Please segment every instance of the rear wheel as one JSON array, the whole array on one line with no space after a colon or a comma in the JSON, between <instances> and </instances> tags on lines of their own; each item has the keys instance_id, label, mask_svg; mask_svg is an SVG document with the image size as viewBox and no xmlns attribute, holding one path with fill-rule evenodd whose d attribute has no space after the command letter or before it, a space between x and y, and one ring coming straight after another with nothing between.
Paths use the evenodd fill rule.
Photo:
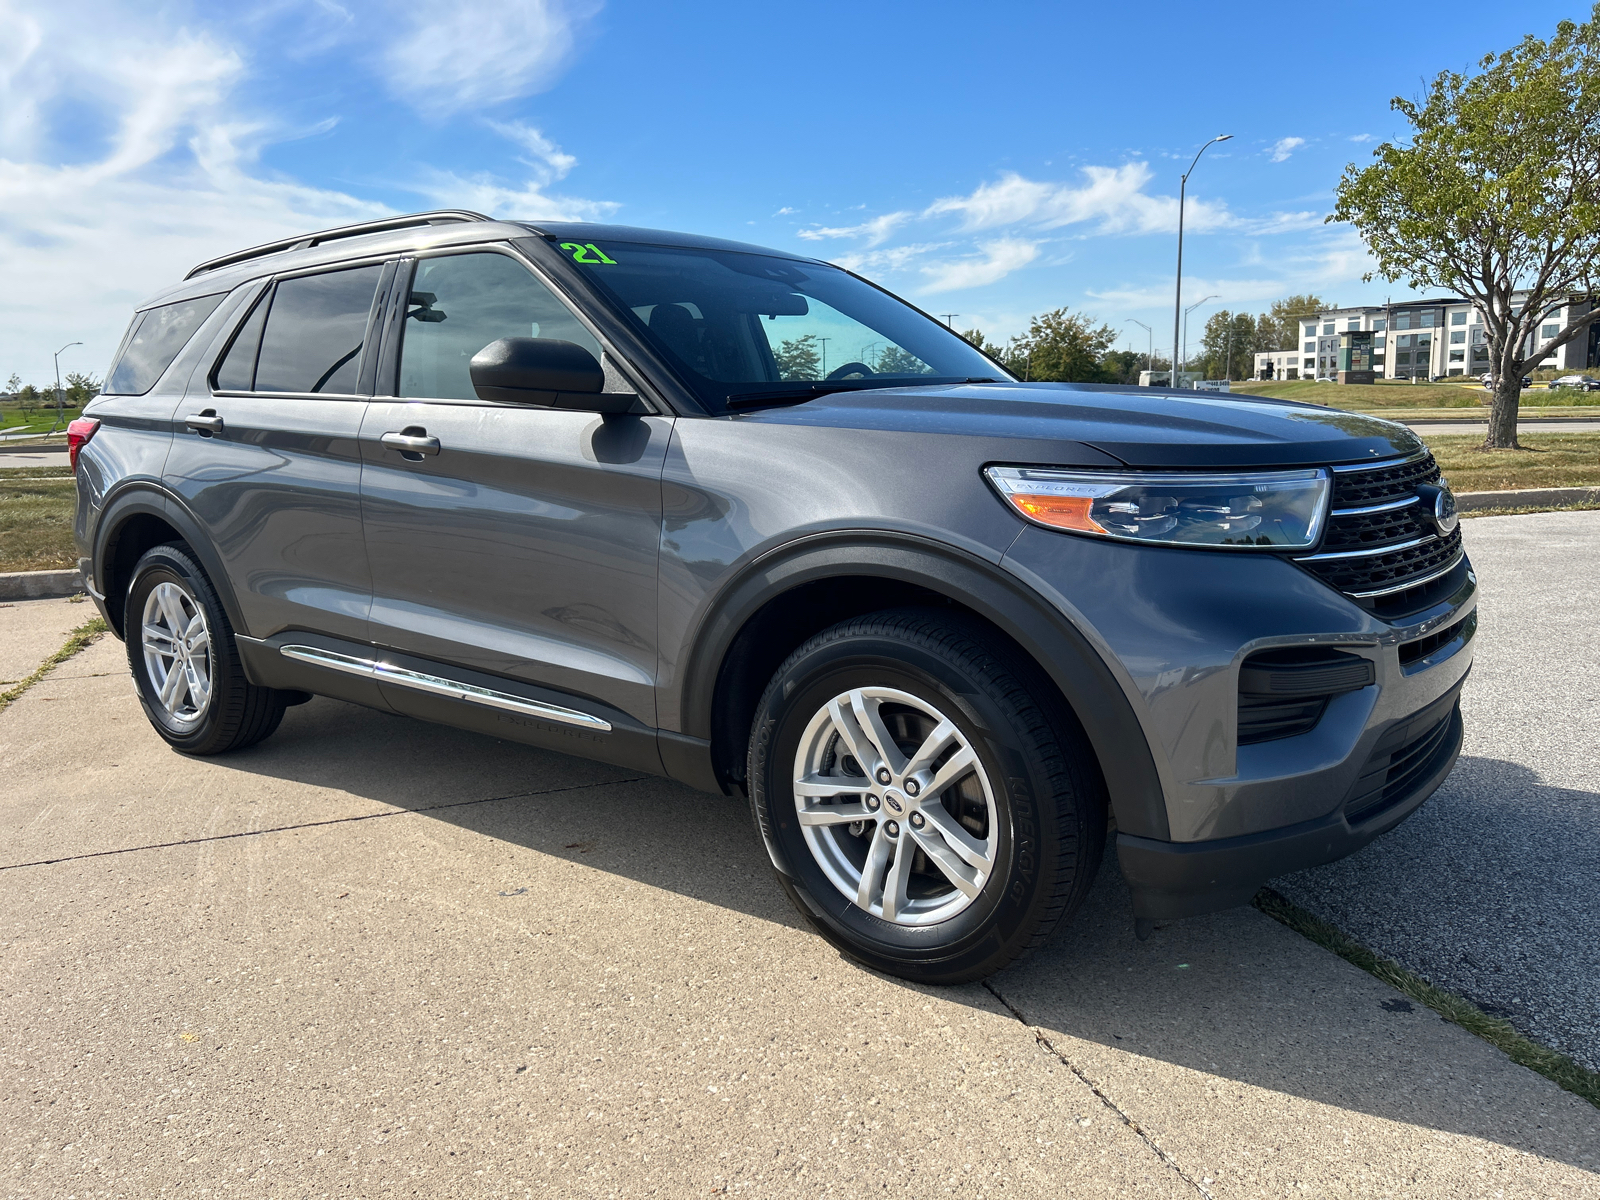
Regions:
<instances>
[{"instance_id":1,"label":"rear wheel","mask_svg":"<svg viewBox=\"0 0 1600 1200\"><path fill-rule=\"evenodd\" d=\"M169 544L152 547L137 563L124 605L124 632L128 657L142 706L155 730L178 751L197 755L217 754L254 744L274 732L292 695L250 684L244 673L229 621L206 575L183 546Z\"/></svg>"},{"instance_id":2,"label":"rear wheel","mask_svg":"<svg viewBox=\"0 0 1600 1200\"><path fill-rule=\"evenodd\" d=\"M1104 837L1105 796L1091 753L1075 721L1036 669L982 624L935 610L900 610L848 621L810 639L776 673L758 709L752 735L748 776L755 814L784 888L820 933L863 964L912 980L954 984L991 974L1043 942L1061 919L1081 904L1098 865Z\"/></svg>"}]
</instances>

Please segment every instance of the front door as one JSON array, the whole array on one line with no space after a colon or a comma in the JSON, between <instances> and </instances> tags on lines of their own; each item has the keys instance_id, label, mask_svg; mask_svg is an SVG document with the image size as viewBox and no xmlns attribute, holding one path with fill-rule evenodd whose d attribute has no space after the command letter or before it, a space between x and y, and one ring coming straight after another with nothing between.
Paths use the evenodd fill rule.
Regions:
<instances>
[{"instance_id":1,"label":"front door","mask_svg":"<svg viewBox=\"0 0 1600 1200\"><path fill-rule=\"evenodd\" d=\"M365 642L371 589L361 523L359 432L367 403L362 384L373 372L371 348L378 325L378 309L395 264L373 264L280 278L265 287L235 331L220 340L216 360L197 373L173 420L177 429L163 477L203 525L235 591L246 627L237 632L262 639L285 630L311 630Z\"/></svg>"},{"instance_id":2,"label":"front door","mask_svg":"<svg viewBox=\"0 0 1600 1200\"><path fill-rule=\"evenodd\" d=\"M403 293L408 299L400 343L397 396L371 401L361 435L366 541L373 576L372 640L377 646L598 701L653 729L655 721L657 559L662 516L661 477L672 420L654 416L611 416L481 401L473 391L467 363L486 344L508 336L562 338L603 356L599 341L525 264L508 252L479 250L420 258ZM408 698L386 685L391 703L402 708Z\"/></svg>"}]
</instances>

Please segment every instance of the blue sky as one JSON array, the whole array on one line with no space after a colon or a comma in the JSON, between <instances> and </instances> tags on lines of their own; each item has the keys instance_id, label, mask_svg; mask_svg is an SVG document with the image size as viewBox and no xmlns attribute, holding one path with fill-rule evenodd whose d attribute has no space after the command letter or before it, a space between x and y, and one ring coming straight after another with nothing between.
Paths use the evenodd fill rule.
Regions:
<instances>
[{"instance_id":1,"label":"blue sky","mask_svg":"<svg viewBox=\"0 0 1600 1200\"><path fill-rule=\"evenodd\" d=\"M1141 319L1170 347L1177 178L1199 145L1219 132L1235 138L1209 150L1191 181L1185 247L1185 302L1218 295L1191 318L1190 344L1215 306L1261 310L1279 295L1310 290L1343 304L1380 300L1395 287L1360 282L1369 263L1353 230L1323 224L1341 168L1402 131L1388 98L1419 93L1427 78L1588 12L1582 3L1460 1L1400 31L1374 9L1360 19L1323 5L1182 3L644 3L633 0L457 0L447 5L278 0L251 6L0 1L0 375L44 381L57 346L81 339L62 366L103 374L133 305L207 257L273 237L396 212L457 205L511 217L610 220L735 238L843 262L962 327L1006 337L1043 309L1069 305L1125 329L1124 344L1146 348Z\"/></svg>"}]
</instances>

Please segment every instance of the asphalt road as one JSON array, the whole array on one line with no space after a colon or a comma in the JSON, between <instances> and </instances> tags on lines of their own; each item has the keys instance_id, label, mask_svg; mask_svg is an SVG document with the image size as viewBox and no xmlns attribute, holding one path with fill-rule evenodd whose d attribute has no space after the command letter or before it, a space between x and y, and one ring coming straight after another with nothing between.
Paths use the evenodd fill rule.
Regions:
<instances>
[{"instance_id":1,"label":"asphalt road","mask_svg":"<svg viewBox=\"0 0 1600 1200\"><path fill-rule=\"evenodd\" d=\"M981 986L921 989L852 966L801 924L778 892L743 805L607 767L319 699L293 710L274 739L213 761L176 756L150 731L133 694L121 645L106 638L53 672L0 717L0 1196L638 1196L955 1197L1600 1196L1600 1112L1250 908L1171 925L1137 943L1126 893L1109 862L1085 910L1046 951ZM86 616L85 605L37 601L0 606L1 674L19 676Z\"/></svg>"},{"instance_id":2,"label":"asphalt road","mask_svg":"<svg viewBox=\"0 0 1600 1200\"><path fill-rule=\"evenodd\" d=\"M1471 518L1462 527L1482 587L1475 664L1463 693L1466 744L1455 771L1430 801L1403 825L1350 859L1277 881L1278 889L1378 951L1511 1022L1525 1034L1600 1071L1600 630L1594 592L1600 581L1600 511Z\"/></svg>"}]
</instances>

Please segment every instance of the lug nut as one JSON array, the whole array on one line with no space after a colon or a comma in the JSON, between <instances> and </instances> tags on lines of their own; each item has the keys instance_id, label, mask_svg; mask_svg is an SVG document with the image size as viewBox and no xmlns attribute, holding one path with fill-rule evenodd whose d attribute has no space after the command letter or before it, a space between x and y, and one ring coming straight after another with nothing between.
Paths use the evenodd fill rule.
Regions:
<instances>
[{"instance_id":1,"label":"lug nut","mask_svg":"<svg viewBox=\"0 0 1600 1200\"><path fill-rule=\"evenodd\" d=\"M914 779L910 779L906 781L904 789L908 795L914 797L920 793L920 784Z\"/></svg>"},{"instance_id":2,"label":"lug nut","mask_svg":"<svg viewBox=\"0 0 1600 1200\"><path fill-rule=\"evenodd\" d=\"M886 823L885 831L890 838L897 837L900 831L897 822L891 821Z\"/></svg>"},{"instance_id":3,"label":"lug nut","mask_svg":"<svg viewBox=\"0 0 1600 1200\"><path fill-rule=\"evenodd\" d=\"M922 829L925 824L925 818L921 812L914 812L909 819L910 823L914 829Z\"/></svg>"},{"instance_id":4,"label":"lug nut","mask_svg":"<svg viewBox=\"0 0 1600 1200\"><path fill-rule=\"evenodd\" d=\"M880 800L878 796L869 794L866 798L865 803L868 810L876 812L880 806Z\"/></svg>"},{"instance_id":5,"label":"lug nut","mask_svg":"<svg viewBox=\"0 0 1600 1200\"><path fill-rule=\"evenodd\" d=\"M879 783L886 785L890 783L892 778L891 772L885 767L879 767L876 773L876 778Z\"/></svg>"}]
</instances>

